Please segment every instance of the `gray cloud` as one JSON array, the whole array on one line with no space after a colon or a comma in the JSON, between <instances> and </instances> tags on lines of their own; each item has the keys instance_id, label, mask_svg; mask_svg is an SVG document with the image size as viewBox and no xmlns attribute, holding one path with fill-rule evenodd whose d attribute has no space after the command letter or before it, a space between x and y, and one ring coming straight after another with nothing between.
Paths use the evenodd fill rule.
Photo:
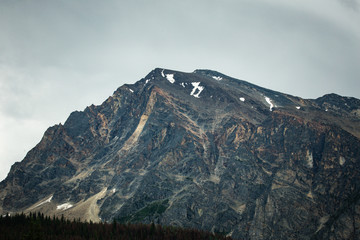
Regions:
<instances>
[{"instance_id":1,"label":"gray cloud","mask_svg":"<svg viewBox=\"0 0 360 240\"><path fill-rule=\"evenodd\" d=\"M9 167L15 161L20 161L24 155L23 150L17 151L17 147L28 150L37 143L46 127L64 121L71 111L84 109L87 105L101 103L118 87L125 83L132 83L144 76L156 66L185 71L192 71L198 68L210 68L259 85L306 98L315 98L330 92L359 97L360 81L360 25L359 16L347 7L342 7L337 0L306 1L264 0L257 1L243 0L211 0L183 1L163 0L111 1L101 2L93 0L59 1L38 0L20 1L5 0L0 2L0 113L1 143L5 144L7 151L0 152L1 163ZM342 0L341 2L354 8L358 5L356 1ZM17 134L28 133L20 142ZM0 172L0 180L5 175Z\"/></svg>"},{"instance_id":2,"label":"gray cloud","mask_svg":"<svg viewBox=\"0 0 360 240\"><path fill-rule=\"evenodd\" d=\"M346 7L352 10L358 11L359 7L359 3L358 0L337 0Z\"/></svg>"}]
</instances>

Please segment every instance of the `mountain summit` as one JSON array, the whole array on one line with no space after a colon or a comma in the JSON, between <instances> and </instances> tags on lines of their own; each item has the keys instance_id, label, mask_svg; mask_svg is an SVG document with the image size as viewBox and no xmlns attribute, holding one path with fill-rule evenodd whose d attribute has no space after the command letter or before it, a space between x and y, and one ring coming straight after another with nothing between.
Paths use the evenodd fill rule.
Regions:
<instances>
[{"instance_id":1,"label":"mountain summit","mask_svg":"<svg viewBox=\"0 0 360 240\"><path fill-rule=\"evenodd\" d=\"M202 229L245 239L357 239L360 235L360 99L330 94L313 100L296 97L267 89L209 70L198 70L188 73L164 69L155 69L144 78L132 85L125 84L119 88L100 106L91 105L84 110L71 113L66 122L49 128L38 145L28 152L24 160L13 165L6 179L0 183L0 212L7 213L40 211L46 214L97 222L102 221L138 222L163 224Z\"/></svg>"}]
</instances>

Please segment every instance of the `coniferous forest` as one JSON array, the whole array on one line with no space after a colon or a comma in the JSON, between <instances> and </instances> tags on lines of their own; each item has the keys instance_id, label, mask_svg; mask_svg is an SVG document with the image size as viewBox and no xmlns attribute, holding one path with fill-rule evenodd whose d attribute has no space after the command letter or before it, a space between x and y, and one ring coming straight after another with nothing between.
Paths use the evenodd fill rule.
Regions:
<instances>
[{"instance_id":1,"label":"coniferous forest","mask_svg":"<svg viewBox=\"0 0 360 240\"><path fill-rule=\"evenodd\" d=\"M232 238L194 229L185 229L169 226L165 227L153 224L120 224L115 221L112 223L103 223L83 222L75 219L71 221L61 217L61 218L45 216L40 213L30 213L29 215L19 214L12 216L0 216L0 240L18 240L22 239L31 240L40 240L45 239L58 240L62 239L75 240L89 239L100 240L112 239L127 240L150 240L154 239L165 240L185 240L189 239L200 240L232 240Z\"/></svg>"}]
</instances>

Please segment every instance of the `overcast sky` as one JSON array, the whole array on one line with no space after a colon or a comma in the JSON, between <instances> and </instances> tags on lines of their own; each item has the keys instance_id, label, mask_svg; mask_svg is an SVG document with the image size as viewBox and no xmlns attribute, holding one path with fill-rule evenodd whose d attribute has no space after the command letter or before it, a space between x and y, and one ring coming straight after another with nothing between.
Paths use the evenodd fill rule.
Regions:
<instances>
[{"instance_id":1,"label":"overcast sky","mask_svg":"<svg viewBox=\"0 0 360 240\"><path fill-rule=\"evenodd\" d=\"M63 123L73 110L82 110L90 104L100 104L120 86L126 83L134 83L156 67L160 67L189 72L201 68L211 69L265 87L305 98L316 98L331 92L360 98L360 5L358 0L170 0L103 0L0 0L0 180L5 178L12 164L23 159L26 153L39 142L45 130L54 124Z\"/></svg>"}]
</instances>

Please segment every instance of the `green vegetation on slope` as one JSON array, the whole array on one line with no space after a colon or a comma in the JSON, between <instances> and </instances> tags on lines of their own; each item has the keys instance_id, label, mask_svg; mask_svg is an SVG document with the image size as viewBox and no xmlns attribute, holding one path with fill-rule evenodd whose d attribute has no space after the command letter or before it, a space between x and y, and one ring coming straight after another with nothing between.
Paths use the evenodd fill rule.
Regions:
<instances>
[{"instance_id":1,"label":"green vegetation on slope","mask_svg":"<svg viewBox=\"0 0 360 240\"><path fill-rule=\"evenodd\" d=\"M140 222L146 218L146 217L151 216L161 215L168 208L169 204L168 205L168 200L164 200L162 201L157 201L152 203L141 209L134 214L123 217L119 217L118 221L121 223L135 223Z\"/></svg>"}]
</instances>

